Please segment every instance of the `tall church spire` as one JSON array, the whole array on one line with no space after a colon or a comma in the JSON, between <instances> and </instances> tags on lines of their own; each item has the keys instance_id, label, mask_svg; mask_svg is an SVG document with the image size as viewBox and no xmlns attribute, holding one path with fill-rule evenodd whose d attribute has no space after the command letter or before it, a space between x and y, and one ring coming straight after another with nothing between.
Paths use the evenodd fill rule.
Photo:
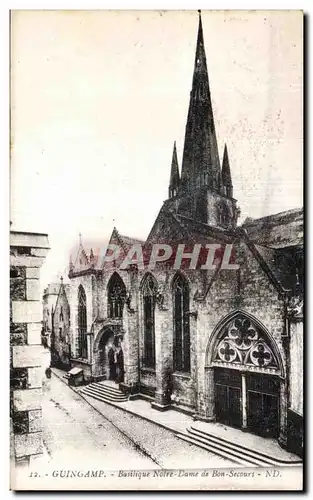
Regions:
<instances>
[{"instance_id":1,"label":"tall church spire","mask_svg":"<svg viewBox=\"0 0 313 500\"><path fill-rule=\"evenodd\" d=\"M197 42L192 85L187 122L186 127L181 180L182 178L182 190L191 192L204 185L213 191L221 192L221 174L217 143L208 77L206 58L204 44L201 14L199 11L199 20Z\"/></svg>"},{"instance_id":2,"label":"tall church spire","mask_svg":"<svg viewBox=\"0 0 313 500\"><path fill-rule=\"evenodd\" d=\"M169 198L171 198L177 195L178 190L180 181L179 169L177 155L176 145L176 141L175 140L174 145L172 159L171 170L169 188Z\"/></svg>"},{"instance_id":3,"label":"tall church spire","mask_svg":"<svg viewBox=\"0 0 313 500\"><path fill-rule=\"evenodd\" d=\"M222 181L225 188L226 192L225 194L229 197L233 197L233 188L231 176L228 154L227 145L225 144L223 157L222 168Z\"/></svg>"}]
</instances>

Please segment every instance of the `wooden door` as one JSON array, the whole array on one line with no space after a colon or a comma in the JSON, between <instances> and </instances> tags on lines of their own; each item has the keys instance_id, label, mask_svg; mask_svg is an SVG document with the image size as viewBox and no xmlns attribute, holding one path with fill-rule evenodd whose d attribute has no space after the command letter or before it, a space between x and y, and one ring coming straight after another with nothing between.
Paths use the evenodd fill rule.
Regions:
<instances>
[{"instance_id":1,"label":"wooden door","mask_svg":"<svg viewBox=\"0 0 313 500\"><path fill-rule=\"evenodd\" d=\"M248 401L248 426L250 431L265 437L278 437L279 431L279 381L277 377L269 377L266 375L254 375L249 376L247 385L248 389L247 399Z\"/></svg>"},{"instance_id":2,"label":"wooden door","mask_svg":"<svg viewBox=\"0 0 313 500\"><path fill-rule=\"evenodd\" d=\"M220 422L235 427L241 427L242 420L241 397L241 377L240 373L230 370L216 370L215 375L215 401L216 419Z\"/></svg>"}]
</instances>

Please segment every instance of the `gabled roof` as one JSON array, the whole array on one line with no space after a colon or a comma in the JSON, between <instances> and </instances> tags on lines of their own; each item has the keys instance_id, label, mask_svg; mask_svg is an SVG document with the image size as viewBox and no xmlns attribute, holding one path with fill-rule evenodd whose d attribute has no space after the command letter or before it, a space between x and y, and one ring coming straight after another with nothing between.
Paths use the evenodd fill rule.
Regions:
<instances>
[{"instance_id":1,"label":"gabled roof","mask_svg":"<svg viewBox=\"0 0 313 500\"><path fill-rule=\"evenodd\" d=\"M136 244L144 244L144 240L140 240L140 239L127 236L123 235L122 236L119 232L119 235L124 244L128 247L129 247Z\"/></svg>"},{"instance_id":2,"label":"gabled roof","mask_svg":"<svg viewBox=\"0 0 313 500\"><path fill-rule=\"evenodd\" d=\"M55 306L54 310L56 310L60 299L61 295L64 295L68 306L69 307L68 297L67 296L67 292L69 292L70 286L69 284L65 284L61 283L60 285L59 283L59 291Z\"/></svg>"},{"instance_id":3,"label":"gabled roof","mask_svg":"<svg viewBox=\"0 0 313 500\"><path fill-rule=\"evenodd\" d=\"M300 246L294 246L286 248L282 248L276 249L262 246L255 244L256 248L275 276L285 290L291 290L297 294L303 291L303 248Z\"/></svg>"},{"instance_id":4,"label":"gabled roof","mask_svg":"<svg viewBox=\"0 0 313 500\"><path fill-rule=\"evenodd\" d=\"M70 272L80 272L98 268L100 257L107 245L106 239L101 240L91 239L84 239L85 240L80 240L79 244L74 246L71 252L70 263ZM72 259L72 255L76 255L74 262Z\"/></svg>"},{"instance_id":5,"label":"gabled roof","mask_svg":"<svg viewBox=\"0 0 313 500\"><path fill-rule=\"evenodd\" d=\"M251 241L257 244L274 248L282 248L297 245L303 245L303 208L299 208L256 219L246 219L242 225L242 226L246 231Z\"/></svg>"},{"instance_id":6,"label":"gabled roof","mask_svg":"<svg viewBox=\"0 0 313 500\"><path fill-rule=\"evenodd\" d=\"M120 234L115 226L109 239L110 240L88 240L80 241L78 249L72 251L72 254L78 252L75 261L70 264L70 273L87 273L95 270L99 271L103 269L103 258L107 250L108 244L117 243L123 250L125 255L133 244L143 244L144 242L138 238L134 238Z\"/></svg>"}]
</instances>

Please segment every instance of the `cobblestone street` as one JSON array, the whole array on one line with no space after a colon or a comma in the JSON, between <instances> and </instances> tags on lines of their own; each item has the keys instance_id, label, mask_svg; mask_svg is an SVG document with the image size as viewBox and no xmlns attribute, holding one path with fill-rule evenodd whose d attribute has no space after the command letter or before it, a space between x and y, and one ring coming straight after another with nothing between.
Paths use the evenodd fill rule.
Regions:
<instances>
[{"instance_id":1,"label":"cobblestone street","mask_svg":"<svg viewBox=\"0 0 313 500\"><path fill-rule=\"evenodd\" d=\"M78 466L114 469L127 468L158 468L157 464L137 448L132 441L89 405L77 394L55 376L46 381L43 390L43 435L44 445L49 456L49 460L57 464L59 469L62 465L68 467Z\"/></svg>"},{"instance_id":2,"label":"cobblestone street","mask_svg":"<svg viewBox=\"0 0 313 500\"><path fill-rule=\"evenodd\" d=\"M179 439L171 432L141 418L131 415L120 409L104 403L89 398L91 406L54 374L51 379L46 381L44 386L43 409L44 443L50 461L58 464L58 468L63 467L83 466L87 468L95 467L105 469L191 468L218 467L230 467L234 464L204 450Z\"/></svg>"}]
</instances>

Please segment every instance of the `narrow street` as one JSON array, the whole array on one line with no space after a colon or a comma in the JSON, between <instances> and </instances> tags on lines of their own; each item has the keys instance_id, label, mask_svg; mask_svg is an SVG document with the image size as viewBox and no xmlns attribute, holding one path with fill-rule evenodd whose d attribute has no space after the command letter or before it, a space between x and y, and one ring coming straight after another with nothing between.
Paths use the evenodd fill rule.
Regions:
<instances>
[{"instance_id":1,"label":"narrow street","mask_svg":"<svg viewBox=\"0 0 313 500\"><path fill-rule=\"evenodd\" d=\"M56 376L52 375L51 380L46 380L43 390L43 428L44 444L51 461L68 467L72 466L100 467L104 469L136 469L179 468L232 467L233 463L179 439L170 431L111 405L101 403L101 409L96 400L89 399L91 405L83 399Z\"/></svg>"},{"instance_id":2,"label":"narrow street","mask_svg":"<svg viewBox=\"0 0 313 500\"><path fill-rule=\"evenodd\" d=\"M57 463L59 469L62 464L67 467L83 466L107 469L138 468L142 469L153 468L158 468L157 464L135 446L133 442L94 409L57 377L53 375L50 380L46 380L43 389L43 441L49 456L49 460Z\"/></svg>"}]
</instances>

